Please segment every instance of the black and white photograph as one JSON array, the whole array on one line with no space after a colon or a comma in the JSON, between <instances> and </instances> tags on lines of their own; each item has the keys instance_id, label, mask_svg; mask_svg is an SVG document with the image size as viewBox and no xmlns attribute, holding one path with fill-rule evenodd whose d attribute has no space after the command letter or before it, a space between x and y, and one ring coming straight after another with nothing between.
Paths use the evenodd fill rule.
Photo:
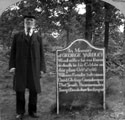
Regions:
<instances>
[{"instance_id":1,"label":"black and white photograph","mask_svg":"<svg viewBox=\"0 0 125 120\"><path fill-rule=\"evenodd\" d=\"M0 0L0 120L125 120L125 0Z\"/></svg>"}]
</instances>

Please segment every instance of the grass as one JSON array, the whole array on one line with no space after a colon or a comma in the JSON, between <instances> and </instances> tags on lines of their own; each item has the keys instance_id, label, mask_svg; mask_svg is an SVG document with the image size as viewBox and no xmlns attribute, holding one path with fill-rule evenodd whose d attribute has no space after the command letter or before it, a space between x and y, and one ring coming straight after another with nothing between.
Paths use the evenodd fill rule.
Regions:
<instances>
[{"instance_id":1,"label":"grass","mask_svg":"<svg viewBox=\"0 0 125 120\"><path fill-rule=\"evenodd\" d=\"M106 95L106 104L107 108L104 112L104 110L93 109L89 109L71 110L64 111L57 115L56 112L52 112L53 108L57 107L56 106L56 78L55 74L50 74L51 72L50 70L48 73L41 78L41 86L42 90L41 94L38 95L38 113L40 116L40 118L36 120L118 120L125 120L125 106L124 101L125 89L124 87L125 83L124 76L121 80L119 76L117 76L113 75L111 78L106 81L107 94ZM0 75L0 120L15 120L16 111L15 108L16 105L15 100L15 91L13 91L12 83L13 81L13 75L10 74L8 70L8 59L4 56L1 53L0 58L0 68L1 66ZM27 114L28 95L28 91L26 91L26 112L24 120L35 120L29 117ZM51 63L49 60L49 64L54 65L54 63ZM53 68L52 66L49 68ZM47 68L48 70L50 69L48 68ZM49 58L50 60L50 55Z\"/></svg>"}]
</instances>

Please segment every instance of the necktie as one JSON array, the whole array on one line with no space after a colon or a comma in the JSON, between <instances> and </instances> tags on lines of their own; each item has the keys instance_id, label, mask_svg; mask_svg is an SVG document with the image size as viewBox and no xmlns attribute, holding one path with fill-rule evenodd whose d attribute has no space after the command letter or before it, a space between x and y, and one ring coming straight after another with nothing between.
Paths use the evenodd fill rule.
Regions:
<instances>
[{"instance_id":1,"label":"necktie","mask_svg":"<svg viewBox=\"0 0 125 120\"><path fill-rule=\"evenodd\" d=\"M27 36L30 37L30 29L27 29Z\"/></svg>"}]
</instances>

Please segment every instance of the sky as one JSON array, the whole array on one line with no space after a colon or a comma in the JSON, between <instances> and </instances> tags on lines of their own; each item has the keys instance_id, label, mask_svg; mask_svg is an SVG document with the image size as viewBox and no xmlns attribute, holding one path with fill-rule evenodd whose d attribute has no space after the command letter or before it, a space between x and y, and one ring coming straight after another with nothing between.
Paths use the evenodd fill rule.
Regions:
<instances>
[{"instance_id":1,"label":"sky","mask_svg":"<svg viewBox=\"0 0 125 120\"><path fill-rule=\"evenodd\" d=\"M86 12L85 7L86 7L85 4L77 4L77 6L75 10L80 14L84 14Z\"/></svg>"},{"instance_id":2,"label":"sky","mask_svg":"<svg viewBox=\"0 0 125 120\"><path fill-rule=\"evenodd\" d=\"M124 25L121 25L119 28L120 31L123 32L124 32Z\"/></svg>"}]
</instances>

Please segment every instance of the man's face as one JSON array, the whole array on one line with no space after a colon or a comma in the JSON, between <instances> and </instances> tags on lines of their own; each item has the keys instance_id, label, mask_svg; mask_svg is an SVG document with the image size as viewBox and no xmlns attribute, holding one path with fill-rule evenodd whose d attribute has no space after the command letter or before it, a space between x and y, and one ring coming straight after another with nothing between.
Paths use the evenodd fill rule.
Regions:
<instances>
[{"instance_id":1,"label":"man's face","mask_svg":"<svg viewBox=\"0 0 125 120\"><path fill-rule=\"evenodd\" d=\"M35 22L37 21L33 18L25 18L24 21L24 26L27 28L34 28L35 26Z\"/></svg>"}]
</instances>

